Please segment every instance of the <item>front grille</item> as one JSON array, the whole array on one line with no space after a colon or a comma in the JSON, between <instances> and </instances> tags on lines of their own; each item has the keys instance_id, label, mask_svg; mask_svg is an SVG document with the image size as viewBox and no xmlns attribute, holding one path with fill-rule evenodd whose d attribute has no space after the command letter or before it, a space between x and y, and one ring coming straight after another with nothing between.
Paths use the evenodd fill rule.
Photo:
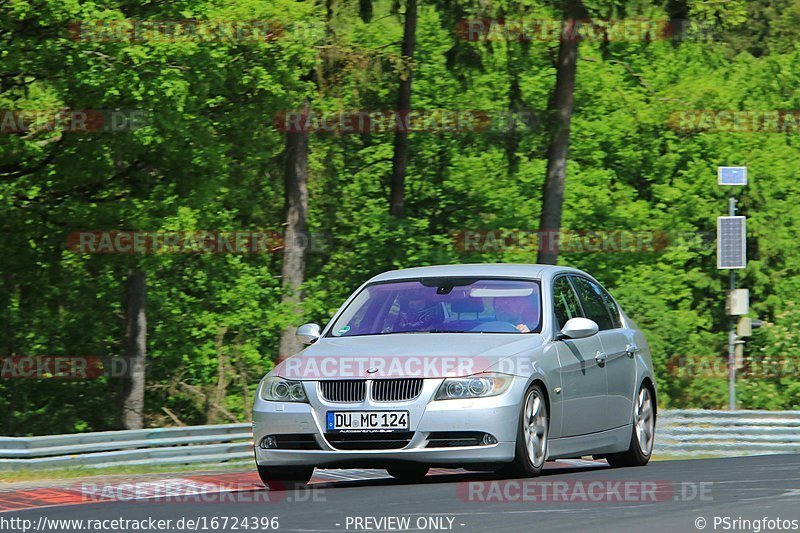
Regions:
<instances>
[{"instance_id":1,"label":"front grille","mask_svg":"<svg viewBox=\"0 0 800 533\"><path fill-rule=\"evenodd\" d=\"M423 379L417 378L409 379L382 379L373 381L372 396L375 401L382 402L389 402L406 401L414 399L420 394L423 384Z\"/></svg>"},{"instance_id":2,"label":"front grille","mask_svg":"<svg viewBox=\"0 0 800 533\"><path fill-rule=\"evenodd\" d=\"M484 434L481 432L471 432L432 432L429 436L426 448L454 447L469 446L475 446L479 445Z\"/></svg>"},{"instance_id":3,"label":"front grille","mask_svg":"<svg viewBox=\"0 0 800 533\"><path fill-rule=\"evenodd\" d=\"M325 438L332 447L342 450L375 450L398 449L406 447L410 442L414 434L413 432L377 432L375 433L326 433Z\"/></svg>"},{"instance_id":4,"label":"front grille","mask_svg":"<svg viewBox=\"0 0 800 533\"><path fill-rule=\"evenodd\" d=\"M331 380L320 382L320 391L323 398L328 401L342 403L359 403L365 400L366 392L366 384L365 380Z\"/></svg>"}]
</instances>

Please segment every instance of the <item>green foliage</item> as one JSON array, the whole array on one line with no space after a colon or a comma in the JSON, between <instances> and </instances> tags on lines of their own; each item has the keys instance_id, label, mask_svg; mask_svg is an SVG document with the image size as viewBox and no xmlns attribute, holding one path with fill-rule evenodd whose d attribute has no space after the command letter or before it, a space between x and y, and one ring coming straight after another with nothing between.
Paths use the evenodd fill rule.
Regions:
<instances>
[{"instance_id":1,"label":"green foliage","mask_svg":"<svg viewBox=\"0 0 800 533\"><path fill-rule=\"evenodd\" d=\"M305 321L325 322L355 287L382 270L438 263L535 261L531 248L460 250L452 235L465 230L536 231L548 142L548 103L553 89L555 41L463 41L453 29L459 18L493 16L560 17L560 2L501 2L490 5L448 0L420 5L411 106L420 110L478 110L496 117L524 107L535 119L511 132L499 126L482 131L412 132L405 219L397 221L387 214L392 134L311 134L309 227L320 245L309 253L302 318L281 307L281 254L219 254L87 255L66 250L67 234L84 229L157 231L244 230L280 231L283 223L283 134L272 125L276 113L294 110L308 97L314 111L390 110L395 106L397 82L407 72L398 55L403 22L390 1L329 3L284 0L190 1L153 3L10 0L0 6L0 109L136 109L148 115L144 128L116 133L51 131L44 128L22 134L0 133L0 223L6 252L0 256L0 355L122 355L124 280L129 268L143 268L148 275L148 424L246 421L256 382L273 365L281 329ZM722 306L728 279L715 269L714 218L726 211L726 193L714 184L717 164L748 164L752 183L739 193L741 213L748 216L750 264L739 279L751 292L754 312L770 323L747 344L749 357L797 369L800 274L797 132L687 132L671 127L673 114L689 110L775 110L800 108L795 1L778 2L676 2L681 16L717 27L712 40L583 42L580 49L564 216L565 230L656 232L664 246L631 252L563 253L560 262L588 270L605 283L651 340L661 403L666 407L724 407L728 402L726 377L680 370L681 365L715 368L725 362L727 320ZM58 380L0 381L0 432L10 435L99 430L117 427L118 382L102 379L71 382ZM257 42L170 40L87 42L68 37L70 22L125 19L242 21L266 19L283 28L277 38ZM795 374L742 376L739 383L741 406L749 408L800 409L800 389ZM666 20L669 16L648 2L585 2L592 16Z\"/></svg>"}]
</instances>

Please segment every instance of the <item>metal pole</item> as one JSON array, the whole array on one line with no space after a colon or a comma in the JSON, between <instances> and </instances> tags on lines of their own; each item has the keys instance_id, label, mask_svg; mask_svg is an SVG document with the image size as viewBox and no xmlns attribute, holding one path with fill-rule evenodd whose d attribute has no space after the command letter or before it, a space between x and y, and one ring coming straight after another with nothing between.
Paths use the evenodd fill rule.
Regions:
<instances>
[{"instance_id":1,"label":"metal pole","mask_svg":"<svg viewBox=\"0 0 800 533\"><path fill-rule=\"evenodd\" d=\"M733 411L736 410L736 388L735 377L736 373L735 364L735 343L736 339L735 320L731 317L728 343L729 373L729 410ZM736 212L736 205L737 201L732 195L729 199L729 216L735 216ZM732 292L735 288L735 270L730 268L729 289Z\"/></svg>"}]
</instances>

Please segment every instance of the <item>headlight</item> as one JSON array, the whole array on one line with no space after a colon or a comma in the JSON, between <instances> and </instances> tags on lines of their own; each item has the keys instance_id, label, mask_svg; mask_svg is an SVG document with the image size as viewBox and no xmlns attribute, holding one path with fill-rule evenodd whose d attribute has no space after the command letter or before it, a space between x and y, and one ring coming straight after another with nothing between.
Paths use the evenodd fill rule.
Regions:
<instances>
[{"instance_id":1,"label":"headlight","mask_svg":"<svg viewBox=\"0 0 800 533\"><path fill-rule=\"evenodd\" d=\"M486 397L494 396L504 393L510 386L514 377L501 374L479 374L463 378L450 378L445 380L440 386L434 400L460 399Z\"/></svg>"},{"instance_id":2,"label":"headlight","mask_svg":"<svg viewBox=\"0 0 800 533\"><path fill-rule=\"evenodd\" d=\"M302 383L299 381L286 380L278 377L272 377L264 379L261 389L261 398L268 401L295 402L308 403L308 399L305 393Z\"/></svg>"}]
</instances>

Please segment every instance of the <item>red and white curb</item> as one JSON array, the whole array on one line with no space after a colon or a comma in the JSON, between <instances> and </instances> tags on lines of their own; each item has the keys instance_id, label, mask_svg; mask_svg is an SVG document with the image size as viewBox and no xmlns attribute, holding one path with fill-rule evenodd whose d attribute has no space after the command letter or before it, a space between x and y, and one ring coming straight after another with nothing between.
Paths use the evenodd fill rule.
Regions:
<instances>
[{"instance_id":1,"label":"red and white curb","mask_svg":"<svg viewBox=\"0 0 800 533\"><path fill-rule=\"evenodd\" d=\"M27 487L23 489L0 488L0 513L47 507L107 502L136 502L158 500L169 502L192 501L192 496L227 495L243 492L258 493L264 496L259 501L284 501L279 490L269 499L268 492L254 471L238 472L164 478L141 477L123 480L117 479L91 478L73 481L68 485L60 487ZM385 470L369 469L350 469L346 470L316 470L310 482L309 490L335 486L339 483L385 479L390 478ZM546 469L560 469L594 467L607 467L607 462L575 459L547 463ZM463 474L467 471L435 468L430 470L429 476ZM241 501L254 501L251 497ZM235 497L225 501L236 501Z\"/></svg>"}]
</instances>

